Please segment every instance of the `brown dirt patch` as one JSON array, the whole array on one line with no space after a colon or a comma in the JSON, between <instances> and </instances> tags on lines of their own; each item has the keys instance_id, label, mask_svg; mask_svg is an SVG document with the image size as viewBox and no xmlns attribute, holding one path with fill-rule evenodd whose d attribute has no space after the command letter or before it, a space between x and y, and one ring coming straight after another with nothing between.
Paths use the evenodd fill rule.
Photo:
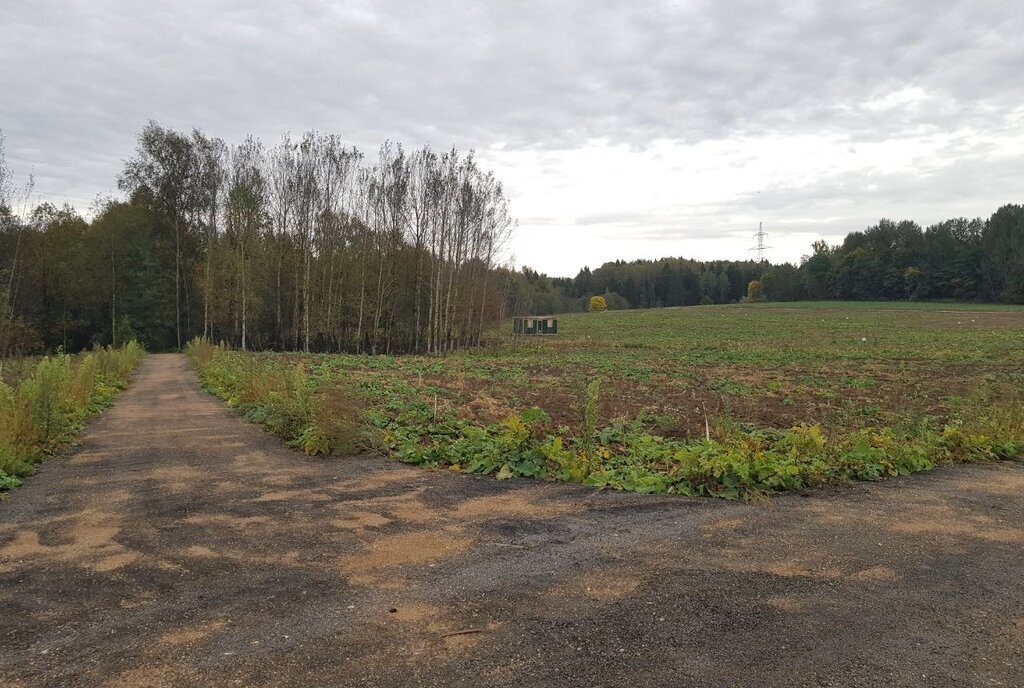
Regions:
<instances>
[{"instance_id":1,"label":"brown dirt patch","mask_svg":"<svg viewBox=\"0 0 1024 688\"><path fill-rule=\"evenodd\" d=\"M154 469L149 472L149 477L168 483L183 483L196 482L203 479L208 475L206 472L190 466L185 465L162 466Z\"/></svg>"},{"instance_id":2,"label":"brown dirt patch","mask_svg":"<svg viewBox=\"0 0 1024 688\"><path fill-rule=\"evenodd\" d=\"M376 528L384 526L392 522L392 519L382 516L381 514L369 511L352 511L339 518L332 520L331 525L337 528L347 530L361 531L370 528Z\"/></svg>"},{"instance_id":3,"label":"brown dirt patch","mask_svg":"<svg viewBox=\"0 0 1024 688\"><path fill-rule=\"evenodd\" d=\"M170 645L185 645L197 642L204 639L222 628L228 623L224 621L214 621L203 624L181 628L162 634L158 639L159 643Z\"/></svg>"},{"instance_id":4,"label":"brown dirt patch","mask_svg":"<svg viewBox=\"0 0 1024 688\"><path fill-rule=\"evenodd\" d=\"M789 578L796 577L831 580L840 578L842 574L838 568L834 567L807 567L793 563L787 562L770 566L766 568L767 572L777 576Z\"/></svg>"},{"instance_id":5,"label":"brown dirt patch","mask_svg":"<svg viewBox=\"0 0 1024 688\"><path fill-rule=\"evenodd\" d=\"M487 517L502 517L517 516L535 518L548 518L562 515L579 509L581 505L567 502L540 501L530 496L533 490L524 490L505 494L472 499L462 502L452 513L452 517L459 520Z\"/></svg>"},{"instance_id":6,"label":"brown dirt patch","mask_svg":"<svg viewBox=\"0 0 1024 688\"><path fill-rule=\"evenodd\" d=\"M125 552L102 558L90 567L95 571L100 572L106 572L115 570L137 561L141 556L134 552Z\"/></svg>"},{"instance_id":7,"label":"brown dirt patch","mask_svg":"<svg viewBox=\"0 0 1024 688\"><path fill-rule=\"evenodd\" d=\"M367 544L364 552L339 559L339 565L344 572L358 574L432 562L455 555L467 550L472 544L472 540L455 530L449 532L415 531L377 538Z\"/></svg>"},{"instance_id":8,"label":"brown dirt patch","mask_svg":"<svg viewBox=\"0 0 1024 688\"><path fill-rule=\"evenodd\" d=\"M296 489L292 490L280 490L267 492L252 500L258 502L281 501L289 501L293 500L306 501L323 501L331 499L328 495L313 490L305 489Z\"/></svg>"},{"instance_id":9,"label":"brown dirt patch","mask_svg":"<svg viewBox=\"0 0 1024 688\"><path fill-rule=\"evenodd\" d=\"M984 479L963 480L963 489L984 491L1010 495L1024 493L1024 477L1017 471L1010 470L1004 466L994 465L990 475L986 475Z\"/></svg>"},{"instance_id":10,"label":"brown dirt patch","mask_svg":"<svg viewBox=\"0 0 1024 688\"><path fill-rule=\"evenodd\" d=\"M1024 542L1024 529L1000 522L995 519L977 514L968 514L945 504L923 504L909 512L904 520L892 523L889 528L895 533L918 535L929 535L939 537L959 537L966 536L998 542L1009 543Z\"/></svg>"},{"instance_id":11,"label":"brown dirt patch","mask_svg":"<svg viewBox=\"0 0 1024 688\"><path fill-rule=\"evenodd\" d=\"M94 451L90 452L81 452L76 454L69 459L70 462L74 464L87 464L99 462L106 459L110 456L107 452L99 451Z\"/></svg>"},{"instance_id":12,"label":"brown dirt patch","mask_svg":"<svg viewBox=\"0 0 1024 688\"><path fill-rule=\"evenodd\" d=\"M27 530L19 532L12 541L0 549L0 570L11 570L19 560L40 558L83 566L98 572L113 571L136 561L140 555L129 550L114 539L121 529L118 519L112 514L96 510L77 513L67 531L71 541L61 544L49 545L41 543L39 531Z\"/></svg>"},{"instance_id":13,"label":"brown dirt patch","mask_svg":"<svg viewBox=\"0 0 1024 688\"><path fill-rule=\"evenodd\" d=\"M345 480L339 483L339 487L345 491L354 492L370 491L386 487L398 483L407 483L411 480L423 479L427 475L421 470L412 469L403 467L399 468L378 471L370 475L362 476L354 480Z\"/></svg>"},{"instance_id":14,"label":"brown dirt patch","mask_svg":"<svg viewBox=\"0 0 1024 688\"><path fill-rule=\"evenodd\" d=\"M192 670L186 670L181 668L162 665L160 666L135 668L124 672L110 679L102 684L103 688L177 688L188 685L197 685L200 681L200 675Z\"/></svg>"},{"instance_id":15,"label":"brown dirt patch","mask_svg":"<svg viewBox=\"0 0 1024 688\"><path fill-rule=\"evenodd\" d=\"M855 573L850 576L853 579L863 581L889 582L899 580L900 576L891 568L884 566L877 566L868 568Z\"/></svg>"},{"instance_id":16,"label":"brown dirt patch","mask_svg":"<svg viewBox=\"0 0 1024 688\"><path fill-rule=\"evenodd\" d=\"M744 524L744 520L737 518L727 518L723 519L717 519L703 525L702 528L709 531L733 531L735 530Z\"/></svg>"},{"instance_id":17,"label":"brown dirt patch","mask_svg":"<svg viewBox=\"0 0 1024 688\"><path fill-rule=\"evenodd\" d=\"M482 393L467 403L461 409L466 417L485 425L494 424L515 415L515 410L491 396Z\"/></svg>"},{"instance_id":18,"label":"brown dirt patch","mask_svg":"<svg viewBox=\"0 0 1024 688\"><path fill-rule=\"evenodd\" d=\"M634 593L641 584L635 574L627 569L590 571L550 589L547 594L557 600L565 600L569 598L584 598L588 600L600 602L610 602L624 598Z\"/></svg>"},{"instance_id":19,"label":"brown dirt patch","mask_svg":"<svg viewBox=\"0 0 1024 688\"><path fill-rule=\"evenodd\" d=\"M192 524L215 527L246 528L256 525L268 524L272 522L271 516L251 516L247 517L222 514L202 514L191 516L185 519L184 522Z\"/></svg>"}]
</instances>

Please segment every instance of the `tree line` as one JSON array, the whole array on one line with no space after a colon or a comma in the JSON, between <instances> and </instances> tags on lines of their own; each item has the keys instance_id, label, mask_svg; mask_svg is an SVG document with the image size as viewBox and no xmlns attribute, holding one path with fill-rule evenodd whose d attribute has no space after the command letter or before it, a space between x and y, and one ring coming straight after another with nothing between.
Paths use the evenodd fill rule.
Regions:
<instances>
[{"instance_id":1,"label":"tree line","mask_svg":"<svg viewBox=\"0 0 1024 688\"><path fill-rule=\"evenodd\" d=\"M502 183L470 154L424 148L410 152L393 143L384 143L373 162L336 136L309 132L297 138L286 136L270 147L252 136L233 146L197 130L182 133L151 122L144 128L117 181L125 199L106 202L89 222L70 208L43 204L26 214L12 211L14 194L0 148L0 268L3 309L1 355L61 347L68 350L138 338L152 349L178 349L191 337L202 336L247 349L377 352L438 352L478 344L486 327L503 316L505 280L498 279L497 260L514 224Z\"/></svg>"},{"instance_id":2,"label":"tree line","mask_svg":"<svg viewBox=\"0 0 1024 688\"><path fill-rule=\"evenodd\" d=\"M470 154L426 148L410 151L386 142L372 161L336 136L311 132L267 145L252 136L232 146L201 131L179 132L151 122L143 129L117 180L125 198L103 202L89 222L71 208L44 203L29 211L32 183L17 187L5 162L0 131L0 356L61 348L70 351L137 338L153 350L180 348L190 337L201 336L245 349L438 353L479 344L486 329L508 315L545 314L586 310L591 297L600 294L611 309L730 303L746 299L751 281L765 300L937 300L1024 303L1024 205L1004 205L987 219L951 219L922 229L916 222L884 220L833 245L819 240L797 265L741 261L698 261L681 258L611 262L564 279L499 264L514 224L503 185Z\"/></svg>"},{"instance_id":3,"label":"tree line","mask_svg":"<svg viewBox=\"0 0 1024 688\"><path fill-rule=\"evenodd\" d=\"M524 268L516 279L521 298L539 312L586 311L591 295L604 295L609 308L618 309L733 303L747 298L751 281L760 283L760 298L773 301L827 300L901 300L1024 303L1024 205L1004 205L987 219L955 218L922 229L916 222L883 220L865 230L852 232L837 246L818 240L799 264L773 264L750 261L698 261L681 258L609 262L593 270L584 267L574 278L551 278Z\"/></svg>"}]
</instances>

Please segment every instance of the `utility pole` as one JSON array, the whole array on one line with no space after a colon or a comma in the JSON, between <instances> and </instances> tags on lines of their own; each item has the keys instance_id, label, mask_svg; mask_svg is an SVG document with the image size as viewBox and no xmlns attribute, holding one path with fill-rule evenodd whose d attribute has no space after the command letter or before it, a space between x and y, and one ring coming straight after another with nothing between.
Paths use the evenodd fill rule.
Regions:
<instances>
[{"instance_id":1,"label":"utility pole","mask_svg":"<svg viewBox=\"0 0 1024 688\"><path fill-rule=\"evenodd\" d=\"M765 244L765 239L768 235L763 230L763 225L760 221L758 232L754 234L756 244L749 250L756 251L756 259L758 264L763 266L765 262L765 251L773 247L771 247Z\"/></svg>"}]
</instances>

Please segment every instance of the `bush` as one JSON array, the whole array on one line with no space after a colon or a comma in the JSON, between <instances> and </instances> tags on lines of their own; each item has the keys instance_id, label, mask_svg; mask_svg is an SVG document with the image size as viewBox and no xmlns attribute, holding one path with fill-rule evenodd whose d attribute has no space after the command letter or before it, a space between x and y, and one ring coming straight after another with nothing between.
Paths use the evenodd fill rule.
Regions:
<instances>
[{"instance_id":1,"label":"bush","mask_svg":"<svg viewBox=\"0 0 1024 688\"><path fill-rule=\"evenodd\" d=\"M305 364L284 366L272 356L250 355L232 351L223 345L213 345L197 337L186 346L186 354L191 358L205 388L241 411L247 420L257 423L284 439L292 446L312 455L322 454L351 455L375 446L378 440L368 419L365 399L358 391L335 380L324 382L310 373Z\"/></svg>"}]
</instances>

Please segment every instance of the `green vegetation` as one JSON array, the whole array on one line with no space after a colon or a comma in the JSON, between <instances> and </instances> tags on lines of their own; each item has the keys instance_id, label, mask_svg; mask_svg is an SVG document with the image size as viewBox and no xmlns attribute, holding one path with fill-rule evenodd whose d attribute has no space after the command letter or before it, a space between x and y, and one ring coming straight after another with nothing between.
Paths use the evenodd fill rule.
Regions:
<instances>
[{"instance_id":1,"label":"green vegetation","mask_svg":"<svg viewBox=\"0 0 1024 688\"><path fill-rule=\"evenodd\" d=\"M74 356L59 354L38 359L30 368L23 365L8 366L4 381L0 380L0 491L21 486L21 479L31 474L38 462L69 444L86 421L106 408L117 393L126 386L129 377L145 353L141 346L133 341L120 348L99 348Z\"/></svg>"},{"instance_id":2,"label":"green vegetation","mask_svg":"<svg viewBox=\"0 0 1024 688\"><path fill-rule=\"evenodd\" d=\"M116 180L124 198L103 203L88 221L71 208L44 203L29 210L30 183L17 204L0 182L0 357L89 348L95 343L120 344L134 337L153 350L179 349L193 336L227 341L239 348L317 351L436 353L479 344L481 333L512 309L508 282L516 276L497 264L513 223L503 185L471 152L410 150L388 141L370 158L335 135L310 131L268 146L251 136L233 145L197 130L177 131L149 122ZM0 180L5 168L0 144Z\"/></svg>"},{"instance_id":3,"label":"green vegetation","mask_svg":"<svg viewBox=\"0 0 1024 688\"><path fill-rule=\"evenodd\" d=\"M583 267L574 278L551 278L524 268L517 286L517 303L531 303L533 312L585 311L591 295L603 294L610 309L647 308L735 303L743 299L791 302L836 299L870 302L887 301L927 301L1024 303L1024 205L1009 204L1001 207L986 219L953 218L923 228L912 220L895 221L884 219L862 231L851 231L840 244L831 245L822 240L814 242L798 264L770 264L744 260L697 261L679 257L608 262L592 270Z\"/></svg>"},{"instance_id":4,"label":"green vegetation","mask_svg":"<svg viewBox=\"0 0 1024 688\"><path fill-rule=\"evenodd\" d=\"M824 300L1024 303L1024 205L1006 203L986 218L954 218L923 227L910 220L885 220L847 235L840 244L815 241L797 266L742 259L701 261L681 257L609 262L571 277L549 277L524 266L517 270L500 264L514 222L503 184L473 156L384 144L376 157L366 157L336 136L311 132L267 146L250 136L235 146L197 130L182 133L151 122L143 129L117 180L124 197L101 205L88 221L73 209L44 203L29 210L31 183L17 195L0 183L0 357L86 349L95 344L120 344L134 337L151 349L178 349L195 335L243 349L371 353L442 353L480 346L484 333L505 316L757 302L795 302ZM4 153L0 145L0 177L4 176Z\"/></svg>"},{"instance_id":5,"label":"green vegetation","mask_svg":"<svg viewBox=\"0 0 1024 688\"><path fill-rule=\"evenodd\" d=\"M764 304L582 314L563 317L563 335L453 354L447 357L248 354L196 341L188 348L208 389L309 453L341 453L374 447L404 462L507 477L523 476L639 491L745 498L755 494L854 480L875 480L957 462L1015 458L1024 453L1024 309L979 309L944 306L906 308L827 303L793 308Z\"/></svg>"}]
</instances>

